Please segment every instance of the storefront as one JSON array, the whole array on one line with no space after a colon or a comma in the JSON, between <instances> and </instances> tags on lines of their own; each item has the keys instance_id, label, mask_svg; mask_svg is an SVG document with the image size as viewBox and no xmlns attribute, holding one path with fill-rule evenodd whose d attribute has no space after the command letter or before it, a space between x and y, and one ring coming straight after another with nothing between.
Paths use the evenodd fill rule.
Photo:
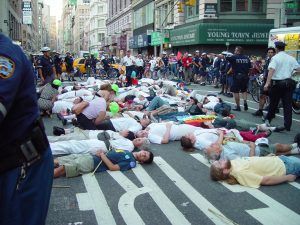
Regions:
<instances>
[{"instance_id":1,"label":"storefront","mask_svg":"<svg viewBox=\"0 0 300 225\"><path fill-rule=\"evenodd\" d=\"M185 51L192 52L197 49L201 51L209 52L218 53L227 49L232 51L236 45L241 45L245 50L246 54L264 54L268 44L268 40L269 32L274 26L270 24L214 24L208 23L206 24L197 24L175 29L170 31L170 42L174 51Z\"/></svg>"},{"instance_id":2,"label":"storefront","mask_svg":"<svg viewBox=\"0 0 300 225\"><path fill-rule=\"evenodd\" d=\"M153 54L153 49L150 45L150 42L151 38L149 35L145 34L139 34L141 35L136 35L130 38L129 41L129 48L134 50L134 54L145 54L143 55Z\"/></svg>"}]
</instances>

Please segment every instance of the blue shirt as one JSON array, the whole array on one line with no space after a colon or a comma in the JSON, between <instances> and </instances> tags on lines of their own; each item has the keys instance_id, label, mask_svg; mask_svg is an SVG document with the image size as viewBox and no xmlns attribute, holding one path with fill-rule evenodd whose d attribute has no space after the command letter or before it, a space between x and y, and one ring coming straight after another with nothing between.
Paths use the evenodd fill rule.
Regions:
<instances>
[{"instance_id":1,"label":"blue shirt","mask_svg":"<svg viewBox=\"0 0 300 225\"><path fill-rule=\"evenodd\" d=\"M0 111L0 150L3 146L21 141L24 141L25 136L30 129L34 121L38 118L39 114L37 103L37 96L34 81L34 75L31 64L19 46L13 44L10 39L1 34L0 35L0 102L7 111L7 115L3 120L3 115ZM2 70L5 66L6 70Z\"/></svg>"},{"instance_id":2,"label":"blue shirt","mask_svg":"<svg viewBox=\"0 0 300 225\"><path fill-rule=\"evenodd\" d=\"M250 67L251 69L251 64L250 60L247 56L243 55L239 54L241 55L234 55L230 57L226 58L231 64L232 65L233 73L236 74L240 73L246 75L248 75L249 71Z\"/></svg>"},{"instance_id":3,"label":"blue shirt","mask_svg":"<svg viewBox=\"0 0 300 225\"><path fill-rule=\"evenodd\" d=\"M124 171L129 170L135 167L136 167L136 160L132 153L128 151L124 150L114 150L116 151L111 151L106 154L107 158L114 164L118 164L120 168L121 171ZM101 164L97 170L96 172L100 172L104 171L109 170L107 166L103 163L101 163ZM93 156L94 162L94 167L96 167L99 163L101 160L102 159L96 156Z\"/></svg>"},{"instance_id":4,"label":"blue shirt","mask_svg":"<svg viewBox=\"0 0 300 225\"><path fill-rule=\"evenodd\" d=\"M198 68L199 64L200 60L200 57L199 56L195 56L193 59L193 62L197 64L198 66L196 66L194 65L195 68Z\"/></svg>"},{"instance_id":5,"label":"blue shirt","mask_svg":"<svg viewBox=\"0 0 300 225\"><path fill-rule=\"evenodd\" d=\"M53 72L53 67L54 63L51 57L48 57L48 58L44 56L41 56L37 61L37 66L38 64L37 68L41 68L42 69L42 73L44 78L47 76L52 76Z\"/></svg>"}]
</instances>

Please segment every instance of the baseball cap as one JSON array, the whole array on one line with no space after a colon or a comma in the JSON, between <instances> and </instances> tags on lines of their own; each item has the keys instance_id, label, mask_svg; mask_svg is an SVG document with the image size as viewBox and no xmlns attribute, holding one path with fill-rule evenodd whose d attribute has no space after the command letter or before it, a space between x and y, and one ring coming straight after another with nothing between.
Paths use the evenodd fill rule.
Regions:
<instances>
[{"instance_id":1,"label":"baseball cap","mask_svg":"<svg viewBox=\"0 0 300 225\"><path fill-rule=\"evenodd\" d=\"M188 54L188 56L192 56L192 54Z\"/></svg>"},{"instance_id":2,"label":"baseball cap","mask_svg":"<svg viewBox=\"0 0 300 225\"><path fill-rule=\"evenodd\" d=\"M41 47L41 52L46 52L50 51L50 48L48 47L43 47L42 49Z\"/></svg>"},{"instance_id":3,"label":"baseball cap","mask_svg":"<svg viewBox=\"0 0 300 225\"><path fill-rule=\"evenodd\" d=\"M269 146L269 142L267 138L259 138L255 141L255 145L260 145L258 146L264 145L265 146Z\"/></svg>"},{"instance_id":4,"label":"baseball cap","mask_svg":"<svg viewBox=\"0 0 300 225\"><path fill-rule=\"evenodd\" d=\"M56 86L61 86L62 84L60 80L56 79L54 80L53 80L52 84Z\"/></svg>"},{"instance_id":5,"label":"baseball cap","mask_svg":"<svg viewBox=\"0 0 300 225\"><path fill-rule=\"evenodd\" d=\"M118 104L115 102L111 102L109 105L109 109L111 113L115 114L119 112L119 108L120 109Z\"/></svg>"}]
</instances>

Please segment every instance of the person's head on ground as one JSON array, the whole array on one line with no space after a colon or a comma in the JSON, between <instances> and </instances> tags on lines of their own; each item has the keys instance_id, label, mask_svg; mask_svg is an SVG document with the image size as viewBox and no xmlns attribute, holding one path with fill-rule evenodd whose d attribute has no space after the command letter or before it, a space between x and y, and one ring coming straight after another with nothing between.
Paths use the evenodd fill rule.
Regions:
<instances>
[{"instance_id":1,"label":"person's head on ground","mask_svg":"<svg viewBox=\"0 0 300 225\"><path fill-rule=\"evenodd\" d=\"M194 145L196 141L196 136L192 133L190 133L184 136L180 139L181 145L183 148L183 150L191 152L192 150L193 152Z\"/></svg>"},{"instance_id":2,"label":"person's head on ground","mask_svg":"<svg viewBox=\"0 0 300 225\"><path fill-rule=\"evenodd\" d=\"M135 152L133 153L135 158L139 163L144 164L151 164L153 161L154 156L152 152L150 150L146 149L143 149L138 152Z\"/></svg>"},{"instance_id":3,"label":"person's head on ground","mask_svg":"<svg viewBox=\"0 0 300 225\"><path fill-rule=\"evenodd\" d=\"M151 120L147 118L142 118L140 121L141 126L142 124L143 129L147 127L151 122Z\"/></svg>"},{"instance_id":4,"label":"person's head on ground","mask_svg":"<svg viewBox=\"0 0 300 225\"><path fill-rule=\"evenodd\" d=\"M148 137L148 133L150 133L146 130L141 130L137 132L136 135L138 138L147 138Z\"/></svg>"},{"instance_id":5,"label":"person's head on ground","mask_svg":"<svg viewBox=\"0 0 300 225\"><path fill-rule=\"evenodd\" d=\"M232 176L230 175L231 165L231 161L229 160L220 160L213 162L210 168L210 176L212 180L217 181L225 181L230 184L236 184L238 183L236 179Z\"/></svg>"},{"instance_id":6,"label":"person's head on ground","mask_svg":"<svg viewBox=\"0 0 300 225\"><path fill-rule=\"evenodd\" d=\"M204 151L208 160L218 160L220 157L222 151L222 147L218 144L216 143L214 143L210 145L204 149Z\"/></svg>"},{"instance_id":7,"label":"person's head on ground","mask_svg":"<svg viewBox=\"0 0 300 225\"><path fill-rule=\"evenodd\" d=\"M136 138L132 141L134 146L137 148L139 148L144 149L149 148L150 144L149 140L145 137L140 137L142 138Z\"/></svg>"},{"instance_id":8,"label":"person's head on ground","mask_svg":"<svg viewBox=\"0 0 300 225\"><path fill-rule=\"evenodd\" d=\"M62 82L60 80L56 79L54 79L51 85L53 87L51 88L58 89L62 84Z\"/></svg>"}]
</instances>

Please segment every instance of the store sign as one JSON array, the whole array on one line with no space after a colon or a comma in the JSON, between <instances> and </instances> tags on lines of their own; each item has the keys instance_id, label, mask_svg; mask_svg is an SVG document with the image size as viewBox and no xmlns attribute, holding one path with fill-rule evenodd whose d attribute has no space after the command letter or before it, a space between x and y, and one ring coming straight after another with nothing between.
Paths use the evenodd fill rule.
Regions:
<instances>
[{"instance_id":1,"label":"store sign","mask_svg":"<svg viewBox=\"0 0 300 225\"><path fill-rule=\"evenodd\" d=\"M201 24L199 30L200 31L199 42L205 44L225 44L227 41L231 44L247 44L251 45L264 44L268 44L269 32L273 27L273 25L265 24L262 25L252 24Z\"/></svg>"},{"instance_id":2,"label":"store sign","mask_svg":"<svg viewBox=\"0 0 300 225\"><path fill-rule=\"evenodd\" d=\"M127 48L127 35L122 35L120 38L120 48L121 50L125 50L126 52Z\"/></svg>"},{"instance_id":3,"label":"store sign","mask_svg":"<svg viewBox=\"0 0 300 225\"><path fill-rule=\"evenodd\" d=\"M32 11L31 0L23 0L22 4L23 24L30 25L32 24Z\"/></svg>"},{"instance_id":4,"label":"store sign","mask_svg":"<svg viewBox=\"0 0 300 225\"><path fill-rule=\"evenodd\" d=\"M289 51L290 50L300 50L300 40L299 42L300 34L298 33L289 33L291 34L286 34L284 38L284 41L286 44L285 50Z\"/></svg>"},{"instance_id":5,"label":"store sign","mask_svg":"<svg viewBox=\"0 0 300 225\"><path fill-rule=\"evenodd\" d=\"M159 32L153 32L151 35L151 46L159 46L161 43L161 33Z\"/></svg>"},{"instance_id":6,"label":"store sign","mask_svg":"<svg viewBox=\"0 0 300 225\"><path fill-rule=\"evenodd\" d=\"M211 14L209 15L213 14L216 15L217 13L217 4L205 4L205 7L204 14Z\"/></svg>"},{"instance_id":7,"label":"store sign","mask_svg":"<svg viewBox=\"0 0 300 225\"><path fill-rule=\"evenodd\" d=\"M199 42L199 25L192 25L194 26L190 26L173 30L170 31L170 42L172 46L176 46L189 45L198 44Z\"/></svg>"}]
</instances>

